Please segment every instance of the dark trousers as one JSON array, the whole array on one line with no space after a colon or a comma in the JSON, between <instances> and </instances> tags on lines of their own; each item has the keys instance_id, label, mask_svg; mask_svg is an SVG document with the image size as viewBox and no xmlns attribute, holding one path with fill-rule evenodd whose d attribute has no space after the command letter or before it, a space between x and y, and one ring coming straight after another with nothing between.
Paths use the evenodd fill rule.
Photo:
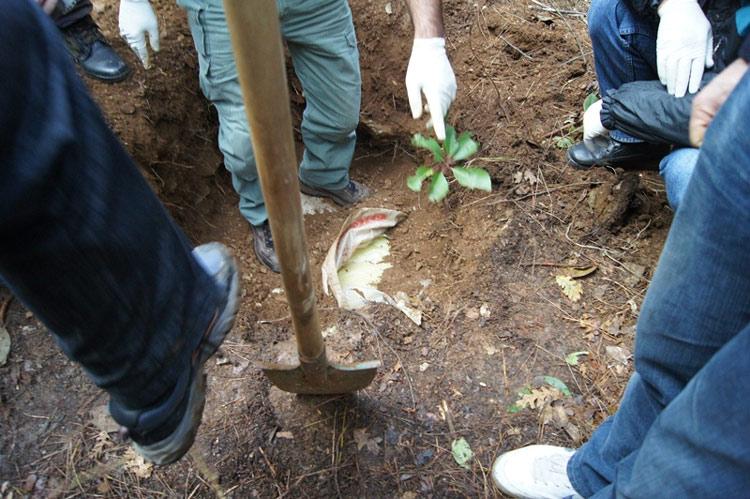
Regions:
<instances>
[{"instance_id":1,"label":"dark trousers","mask_svg":"<svg viewBox=\"0 0 750 499\"><path fill-rule=\"evenodd\" d=\"M221 298L214 283L192 256L190 243L170 218L108 126L77 75L53 22L30 0L4 0L0 13L0 73L4 79L0 96L0 276L16 296L46 324L68 356L81 364L97 385L108 391L115 403L132 411L155 407L188 374L191 355Z\"/></svg>"},{"instance_id":2,"label":"dark trousers","mask_svg":"<svg viewBox=\"0 0 750 499\"><path fill-rule=\"evenodd\" d=\"M92 0L58 0L58 4L52 14L53 19L58 28L63 29L90 15L93 7L91 1Z\"/></svg>"}]
</instances>

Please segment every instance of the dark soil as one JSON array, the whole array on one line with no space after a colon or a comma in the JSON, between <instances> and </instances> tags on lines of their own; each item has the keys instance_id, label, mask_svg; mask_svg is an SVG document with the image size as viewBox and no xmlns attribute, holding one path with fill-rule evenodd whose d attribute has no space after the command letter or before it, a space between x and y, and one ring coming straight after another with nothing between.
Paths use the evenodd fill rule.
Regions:
<instances>
[{"instance_id":1,"label":"dark soil","mask_svg":"<svg viewBox=\"0 0 750 499\"><path fill-rule=\"evenodd\" d=\"M262 269L253 256L249 232L216 145L217 121L197 85L197 64L184 13L170 0L154 1L162 28L162 48L151 71L144 71L117 36L115 0L100 0L95 16L108 36L136 70L130 80L114 86L86 80L109 121L177 221L196 243L219 239L239 256L244 274L240 320L209 370L210 395L195 449L175 466L152 470L138 464L101 414L107 398L60 352L43 326L1 287L0 316L12 338L11 355L0 373L0 497L173 497L455 497L498 496L489 475L493 459L502 451L537 442L576 446L615 408L633 364L629 359L638 309L672 218L657 174L571 170L565 162L564 139L579 140L582 101L595 87L590 46L586 34L584 2L445 1L449 51L460 87L449 119L459 131L471 130L483 145L473 164L489 170L494 183L492 194L454 190L443 204L434 205L404 187L418 160L408 138L424 125L410 119L403 80L411 42L410 20L402 2L351 0L361 51L363 98L360 144L352 174L375 191L366 205L399 209L409 217L391 232L391 264L380 287L390 293L405 292L425 315L421 328L393 309L381 305L359 313L339 311L333 298L318 294L323 328L335 327L326 340L343 362L377 359L384 365L370 388L349 397L296 397L275 390L256 368L257 361L282 359L293 348L291 324L279 277ZM348 213L342 210L305 217L311 260L317 269ZM545 386L544 375L561 379L572 395L557 394L533 407L509 412L521 389ZM597 269L579 280L583 296L576 303L564 295L555 278L571 269ZM465 469L452 458L452 441L463 436L475 454ZM299 120L303 96L292 78L292 111ZM565 362L566 355L586 350L576 366Z\"/></svg>"}]
</instances>

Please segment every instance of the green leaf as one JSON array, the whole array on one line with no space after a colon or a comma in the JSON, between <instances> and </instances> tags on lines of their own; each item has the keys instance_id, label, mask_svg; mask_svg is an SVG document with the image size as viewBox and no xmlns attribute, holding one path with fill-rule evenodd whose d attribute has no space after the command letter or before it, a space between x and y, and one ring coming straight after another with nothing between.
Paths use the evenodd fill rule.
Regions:
<instances>
[{"instance_id":1,"label":"green leaf","mask_svg":"<svg viewBox=\"0 0 750 499\"><path fill-rule=\"evenodd\" d=\"M520 412L523 408L515 403L510 406L509 407L507 410L508 413L513 414Z\"/></svg>"},{"instance_id":2,"label":"green leaf","mask_svg":"<svg viewBox=\"0 0 750 499\"><path fill-rule=\"evenodd\" d=\"M481 168L471 167L453 167L452 171L458 183L464 187L471 189L477 189L489 192L491 192L492 187L490 177L487 171Z\"/></svg>"},{"instance_id":3,"label":"green leaf","mask_svg":"<svg viewBox=\"0 0 750 499\"><path fill-rule=\"evenodd\" d=\"M566 150L573 146L574 144L572 140L568 137L566 136L562 136L564 137L557 137L555 140L555 145L557 148Z\"/></svg>"},{"instance_id":4,"label":"green leaf","mask_svg":"<svg viewBox=\"0 0 750 499\"><path fill-rule=\"evenodd\" d=\"M456 132L454 127L447 125L446 128L446 137L443 146L444 150L449 157L454 157L459 147L459 143L456 137Z\"/></svg>"},{"instance_id":5,"label":"green leaf","mask_svg":"<svg viewBox=\"0 0 750 499\"><path fill-rule=\"evenodd\" d=\"M452 454L454 459L458 465L466 469L470 469L470 462L474 455L467 441L462 437L457 439L453 440L451 448L452 448Z\"/></svg>"},{"instance_id":6,"label":"green leaf","mask_svg":"<svg viewBox=\"0 0 750 499\"><path fill-rule=\"evenodd\" d=\"M584 101L583 106L584 111L588 110L588 108L598 100L598 95L594 92L592 92L586 97Z\"/></svg>"},{"instance_id":7,"label":"green leaf","mask_svg":"<svg viewBox=\"0 0 750 499\"><path fill-rule=\"evenodd\" d=\"M432 202L439 202L447 196L449 189L448 181L447 180L442 172L437 172L431 176L431 183L428 190L428 199Z\"/></svg>"},{"instance_id":8,"label":"green leaf","mask_svg":"<svg viewBox=\"0 0 750 499\"><path fill-rule=\"evenodd\" d=\"M421 166L416 169L415 174L407 178L407 187L411 190L418 193L421 189L423 181L427 178L433 174L433 169L425 166Z\"/></svg>"},{"instance_id":9,"label":"green leaf","mask_svg":"<svg viewBox=\"0 0 750 499\"><path fill-rule=\"evenodd\" d=\"M441 147L437 140L431 138L427 138L419 134L415 134L412 138L412 144L416 147L428 150L432 152L433 156L437 162L442 162L444 158L443 152Z\"/></svg>"},{"instance_id":10,"label":"green leaf","mask_svg":"<svg viewBox=\"0 0 750 499\"><path fill-rule=\"evenodd\" d=\"M570 397L572 393L564 382L558 378L551 376L544 376L544 381L549 385L558 390L565 396Z\"/></svg>"},{"instance_id":11,"label":"green leaf","mask_svg":"<svg viewBox=\"0 0 750 499\"><path fill-rule=\"evenodd\" d=\"M565 362L569 365L574 366L579 364L579 357L584 356L589 354L589 352L587 351L577 351L579 352L574 352L570 354L565 357Z\"/></svg>"},{"instance_id":12,"label":"green leaf","mask_svg":"<svg viewBox=\"0 0 750 499\"><path fill-rule=\"evenodd\" d=\"M455 152L450 156L456 161L462 161L469 158L477 152L479 148L479 144L471 138L470 133L464 132L457 138L458 146Z\"/></svg>"}]
</instances>

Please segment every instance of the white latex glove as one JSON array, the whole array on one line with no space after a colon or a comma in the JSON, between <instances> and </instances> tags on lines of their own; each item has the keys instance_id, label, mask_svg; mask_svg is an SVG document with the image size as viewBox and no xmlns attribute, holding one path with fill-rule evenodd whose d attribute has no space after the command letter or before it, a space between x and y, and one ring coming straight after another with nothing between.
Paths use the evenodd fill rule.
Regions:
<instances>
[{"instance_id":1,"label":"white latex glove","mask_svg":"<svg viewBox=\"0 0 750 499\"><path fill-rule=\"evenodd\" d=\"M602 124L600 115L602 107L602 100L600 99L591 105L585 112L583 118L583 128L584 142L588 147L598 137L605 137L609 134L609 130L605 128Z\"/></svg>"},{"instance_id":2,"label":"white latex glove","mask_svg":"<svg viewBox=\"0 0 750 499\"><path fill-rule=\"evenodd\" d=\"M713 42L711 25L696 0L663 0L658 9L660 19L657 35L657 71L662 84L666 85L669 93L677 97L683 97L687 92L694 93L698 91L704 69L713 67Z\"/></svg>"},{"instance_id":3,"label":"white latex glove","mask_svg":"<svg viewBox=\"0 0 750 499\"><path fill-rule=\"evenodd\" d=\"M146 44L146 35L147 33L152 50L159 52L159 38L158 21L149 0L121 0L120 4L119 19L119 27L121 35L138 57L146 69L150 69L149 53Z\"/></svg>"},{"instance_id":4,"label":"white latex glove","mask_svg":"<svg viewBox=\"0 0 750 499\"><path fill-rule=\"evenodd\" d=\"M445 38L415 38L405 80L409 102L413 118L417 119L421 117L423 112L422 93L424 93L436 137L440 140L445 140L445 129L444 118L456 94L456 79L445 50Z\"/></svg>"}]
</instances>

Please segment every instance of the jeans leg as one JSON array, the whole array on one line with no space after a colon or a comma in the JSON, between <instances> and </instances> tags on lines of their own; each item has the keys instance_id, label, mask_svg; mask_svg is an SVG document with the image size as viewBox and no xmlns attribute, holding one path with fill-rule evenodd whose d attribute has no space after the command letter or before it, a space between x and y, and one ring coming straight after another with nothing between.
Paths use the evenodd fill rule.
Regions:
<instances>
[{"instance_id":1,"label":"jeans leg","mask_svg":"<svg viewBox=\"0 0 750 499\"><path fill-rule=\"evenodd\" d=\"M81 364L96 384L108 391L115 403L130 410L152 407L173 390L180 378L189 374L190 359L221 298L216 286L191 255L191 246L165 211L107 125L75 72L54 24L40 9L27 0L4 0L0 13L0 74L14 76L5 79L0 97L0 269L0 274L13 292L46 324L68 356Z\"/></svg>"},{"instance_id":2,"label":"jeans leg","mask_svg":"<svg viewBox=\"0 0 750 499\"><path fill-rule=\"evenodd\" d=\"M584 496L590 496L617 481L620 470L627 470L632 455L644 444L644 438L656 420L683 391L692 378L729 342L750 323L750 273L747 266L747 249L750 245L750 153L750 131L744 126L750 109L750 76L746 74L709 129L695 169L676 215L638 321L635 354L635 372L617 412L572 458L568 467L568 474L575 488ZM725 419L732 419L732 404L740 403L728 397L723 403L726 407ZM701 407L694 409L706 413L713 408ZM690 414L684 414L685 424L689 422ZM719 429L724 421L714 421ZM724 434L723 438L735 438L730 434ZM738 392L733 397L746 397ZM704 404L698 399L694 399L695 404Z\"/></svg>"},{"instance_id":3,"label":"jeans leg","mask_svg":"<svg viewBox=\"0 0 750 499\"><path fill-rule=\"evenodd\" d=\"M356 141L355 129L358 124L361 94L361 81L358 52L350 8L346 0L317 0L309 2L286 2L286 7L282 12L282 30L287 41L296 73L303 87L306 103L301 128L305 150L300 169L300 179L307 184L318 187L337 189L345 187L349 181L349 172Z\"/></svg>"},{"instance_id":4,"label":"jeans leg","mask_svg":"<svg viewBox=\"0 0 750 499\"><path fill-rule=\"evenodd\" d=\"M660 173L664 180L669 204L675 212L681 203L685 191L698 159L700 150L692 148L682 148L674 151L662 159L659 166Z\"/></svg>"},{"instance_id":5,"label":"jeans leg","mask_svg":"<svg viewBox=\"0 0 750 499\"><path fill-rule=\"evenodd\" d=\"M656 68L656 23L638 17L629 6L626 0L592 0L588 13L588 26L594 54L594 64L601 95L606 95L609 90L616 89L628 82L659 79ZM615 129L611 134L612 138L622 142L641 142L638 139Z\"/></svg>"},{"instance_id":6,"label":"jeans leg","mask_svg":"<svg viewBox=\"0 0 750 499\"><path fill-rule=\"evenodd\" d=\"M243 99L239 82L222 0L182 0L178 2L187 10L189 23L198 55L200 86L205 96L217 110L219 121L219 148L223 154L225 167L231 172L233 185L240 198L239 204L240 212L253 225L259 225L266 221L268 217L257 171Z\"/></svg>"}]
</instances>

